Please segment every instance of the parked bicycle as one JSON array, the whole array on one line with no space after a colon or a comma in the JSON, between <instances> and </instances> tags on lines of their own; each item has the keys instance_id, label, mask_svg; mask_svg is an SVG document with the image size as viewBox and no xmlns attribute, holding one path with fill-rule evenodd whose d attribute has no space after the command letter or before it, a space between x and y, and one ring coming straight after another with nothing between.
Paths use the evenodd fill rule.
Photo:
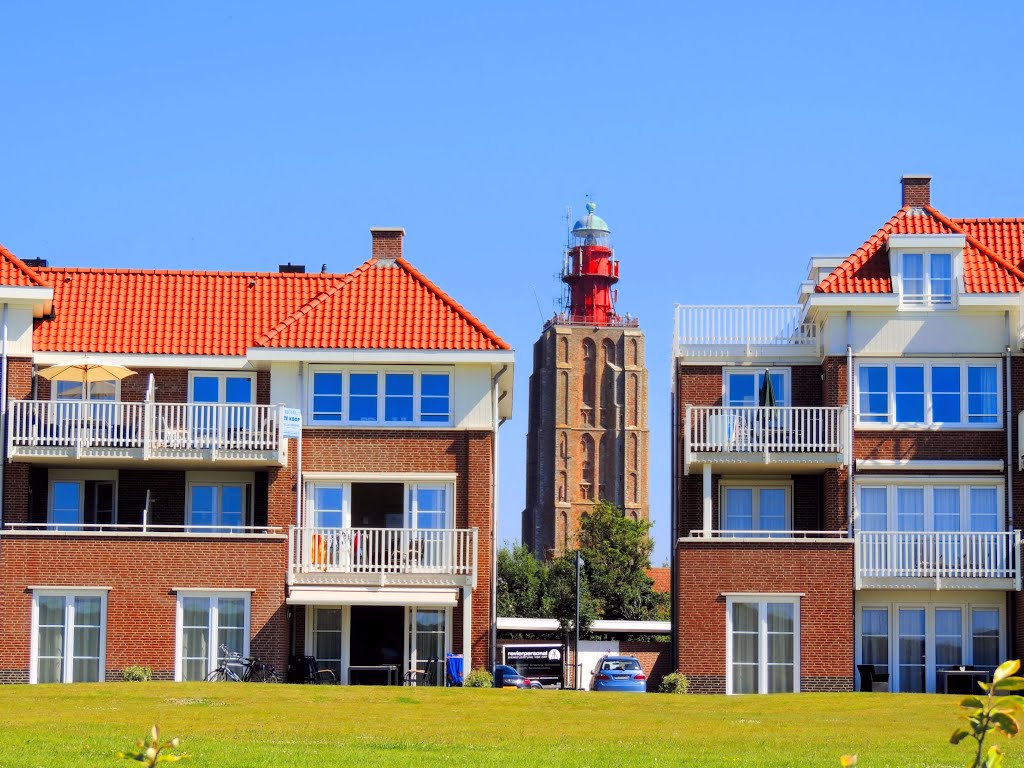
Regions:
<instances>
[{"instance_id":1,"label":"parked bicycle","mask_svg":"<svg viewBox=\"0 0 1024 768\"><path fill-rule=\"evenodd\" d=\"M219 666L210 672L206 677L206 681L221 682L227 681L240 682L257 682L276 683L281 682L281 678L273 666L262 662L259 658L242 656L236 652L231 651L225 646L221 644L220 648L223 658ZM242 667L241 675L232 667Z\"/></svg>"}]
</instances>

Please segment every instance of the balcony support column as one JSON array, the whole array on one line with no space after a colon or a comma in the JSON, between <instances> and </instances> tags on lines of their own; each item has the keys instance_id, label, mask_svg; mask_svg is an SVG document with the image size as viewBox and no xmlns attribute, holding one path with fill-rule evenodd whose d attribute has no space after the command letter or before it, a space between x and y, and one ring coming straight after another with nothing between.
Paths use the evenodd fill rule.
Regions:
<instances>
[{"instance_id":1,"label":"balcony support column","mask_svg":"<svg viewBox=\"0 0 1024 768\"><path fill-rule=\"evenodd\" d=\"M706 463L702 465L703 520L702 521L703 537L710 537L713 528L712 517L712 490L711 465Z\"/></svg>"},{"instance_id":2,"label":"balcony support column","mask_svg":"<svg viewBox=\"0 0 1024 768\"><path fill-rule=\"evenodd\" d=\"M472 588L468 587L463 587L463 625L462 629L463 663L463 669L466 674L473 669L472 662L472 626L473 622L472 611Z\"/></svg>"}]
</instances>

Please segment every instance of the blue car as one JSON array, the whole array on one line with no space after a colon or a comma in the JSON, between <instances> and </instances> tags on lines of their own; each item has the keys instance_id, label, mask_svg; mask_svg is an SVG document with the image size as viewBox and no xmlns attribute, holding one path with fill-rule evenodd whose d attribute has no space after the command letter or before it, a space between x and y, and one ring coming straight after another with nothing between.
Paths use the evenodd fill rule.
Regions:
<instances>
[{"instance_id":1,"label":"blue car","mask_svg":"<svg viewBox=\"0 0 1024 768\"><path fill-rule=\"evenodd\" d=\"M593 687L593 691L628 692L635 692L642 693L646 692L647 678L637 658L632 656L606 656L601 659L596 669Z\"/></svg>"},{"instance_id":2,"label":"blue car","mask_svg":"<svg viewBox=\"0 0 1024 768\"><path fill-rule=\"evenodd\" d=\"M522 675L513 667L506 665L496 665L494 669L494 677L497 678L499 670L502 674L503 682L503 687L526 688L542 688L541 682L526 678Z\"/></svg>"}]
</instances>

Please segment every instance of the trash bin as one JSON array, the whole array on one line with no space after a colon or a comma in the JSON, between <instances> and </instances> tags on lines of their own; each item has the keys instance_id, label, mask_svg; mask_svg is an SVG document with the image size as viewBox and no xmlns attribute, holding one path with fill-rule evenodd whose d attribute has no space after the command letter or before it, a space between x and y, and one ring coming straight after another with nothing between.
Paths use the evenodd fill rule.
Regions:
<instances>
[{"instance_id":1,"label":"trash bin","mask_svg":"<svg viewBox=\"0 0 1024 768\"><path fill-rule=\"evenodd\" d=\"M292 654L289 658L286 679L288 683L299 684L303 683L305 675L304 656Z\"/></svg>"},{"instance_id":2,"label":"trash bin","mask_svg":"<svg viewBox=\"0 0 1024 768\"><path fill-rule=\"evenodd\" d=\"M493 676L494 684L493 682L495 688L504 688L504 670L500 668L495 668Z\"/></svg>"},{"instance_id":3,"label":"trash bin","mask_svg":"<svg viewBox=\"0 0 1024 768\"><path fill-rule=\"evenodd\" d=\"M463 685L463 656L460 654L449 654L446 654L446 684L449 686L454 686L458 687Z\"/></svg>"}]
</instances>

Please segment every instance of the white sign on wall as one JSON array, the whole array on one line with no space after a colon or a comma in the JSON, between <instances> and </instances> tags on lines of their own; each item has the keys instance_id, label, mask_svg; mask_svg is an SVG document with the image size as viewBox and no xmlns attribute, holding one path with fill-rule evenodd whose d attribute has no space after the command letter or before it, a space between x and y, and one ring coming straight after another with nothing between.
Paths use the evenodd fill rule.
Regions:
<instances>
[{"instance_id":1,"label":"white sign on wall","mask_svg":"<svg viewBox=\"0 0 1024 768\"><path fill-rule=\"evenodd\" d=\"M282 411L281 436L288 438L301 438L302 424L302 419L301 410L297 408L284 408Z\"/></svg>"}]
</instances>

